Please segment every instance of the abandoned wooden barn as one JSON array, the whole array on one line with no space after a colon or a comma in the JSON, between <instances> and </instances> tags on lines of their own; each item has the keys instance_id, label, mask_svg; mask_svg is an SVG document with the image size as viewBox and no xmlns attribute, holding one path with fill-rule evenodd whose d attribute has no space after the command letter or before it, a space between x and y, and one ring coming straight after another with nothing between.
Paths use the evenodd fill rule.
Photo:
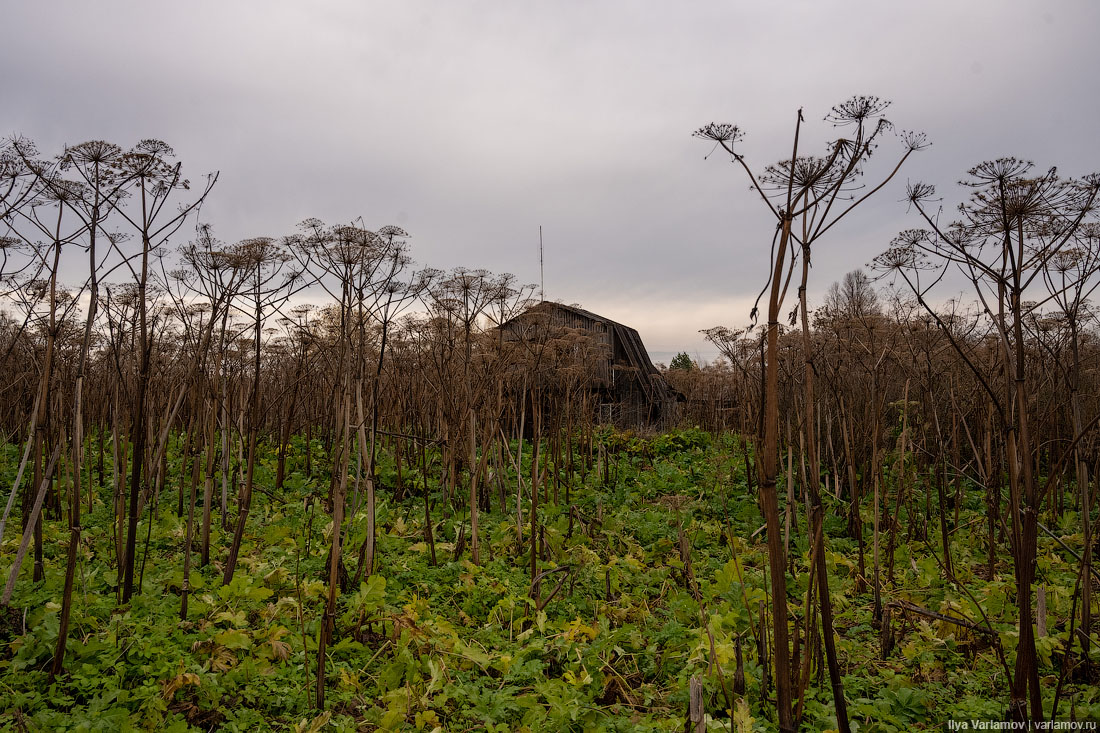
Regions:
<instances>
[{"instance_id":1,"label":"abandoned wooden barn","mask_svg":"<svg viewBox=\"0 0 1100 733\"><path fill-rule=\"evenodd\" d=\"M526 341L533 344L577 344L570 347L574 358L584 360L583 385L594 394L599 420L625 426L650 425L671 421L677 412L676 405L683 397L671 387L651 361L636 329L580 308L543 300L501 326L505 339Z\"/></svg>"}]
</instances>

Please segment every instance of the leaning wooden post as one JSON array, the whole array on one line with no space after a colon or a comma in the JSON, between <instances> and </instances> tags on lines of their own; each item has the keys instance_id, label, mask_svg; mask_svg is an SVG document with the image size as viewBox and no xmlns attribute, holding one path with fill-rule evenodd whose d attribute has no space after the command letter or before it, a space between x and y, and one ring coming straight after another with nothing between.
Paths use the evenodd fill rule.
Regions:
<instances>
[{"instance_id":1,"label":"leaning wooden post","mask_svg":"<svg viewBox=\"0 0 1100 733\"><path fill-rule=\"evenodd\" d=\"M687 729L688 733L705 733L706 729L703 696L703 689L701 681L695 675L690 679L689 690L689 717Z\"/></svg>"}]
</instances>

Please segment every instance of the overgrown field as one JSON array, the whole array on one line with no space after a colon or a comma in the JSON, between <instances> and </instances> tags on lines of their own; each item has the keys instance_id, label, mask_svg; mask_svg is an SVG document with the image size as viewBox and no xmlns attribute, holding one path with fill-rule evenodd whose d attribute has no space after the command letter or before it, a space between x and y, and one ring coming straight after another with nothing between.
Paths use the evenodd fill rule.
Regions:
<instances>
[{"instance_id":1,"label":"overgrown field","mask_svg":"<svg viewBox=\"0 0 1100 733\"><path fill-rule=\"evenodd\" d=\"M573 486L545 484L533 588L526 507L522 540L517 533L514 488L504 512L495 498L481 515L481 566L469 560L467 516L445 510L436 478L405 467L399 492L394 462L384 455L380 467L378 571L341 593L328 666L328 713L313 710L317 640L325 602L330 519L323 506L329 482L320 441L312 442L314 476L305 475L302 439L291 444L290 473L281 494L258 490L252 507L238 573L222 587L220 566L232 536L215 520L210 564L191 571L192 596L186 621L179 620L185 517L176 516L180 443L170 446L166 486L139 525L141 592L119 606L111 490L93 481L91 511L85 517L65 671L51 682L48 671L56 640L69 528L55 509L44 524L46 580L35 584L28 556L0 625L0 707L3 730L203 730L682 731L688 714L690 679L702 680L708 730L775 730L758 643L767 607L767 550L755 490L746 483L744 457L733 438L692 430L645 438L604 430L599 435L607 458L576 472ZM883 635L874 620L869 545L865 577L860 578L857 540L849 535L847 502L826 495L827 564L844 685L853 726L866 731L940 729L947 718L999 718L1005 711L1016 637L1013 576L1007 551L989 578L982 535L983 491L968 491L950 530L955 586L941 569L939 523L923 513L938 500L918 480L900 511L893 585L883 575L883 605L890 611L893 648L883 659ZM1100 719L1100 690L1085 678L1058 680L1072 611L1082 522L1069 512L1045 525L1058 537L1040 536L1037 585L1044 587L1047 635L1037 639L1047 711L1058 692L1062 717ZM809 680L801 707L803 730L833 729L832 698L818 642L803 665L807 627L819 628L806 612L810 562L804 503L798 502L791 534L788 583L796 672ZM344 568L353 579L366 520L350 492ZM0 566L7 578L20 538L17 508L4 536ZM270 446L256 469L256 486L272 487L276 451ZM17 446L3 447L0 478L10 488L19 459ZM433 502L434 552L424 533L424 486ZM969 621L961 626L908 607ZM862 525L872 527L872 506L866 501ZM112 481L108 454L104 481ZM1100 661L1094 645L1092 674Z\"/></svg>"}]
</instances>

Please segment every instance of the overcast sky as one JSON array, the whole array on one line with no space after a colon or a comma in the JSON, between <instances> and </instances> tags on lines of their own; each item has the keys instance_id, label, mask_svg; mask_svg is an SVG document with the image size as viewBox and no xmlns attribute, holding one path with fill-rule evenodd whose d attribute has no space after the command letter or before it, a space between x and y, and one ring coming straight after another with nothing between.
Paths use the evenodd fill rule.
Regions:
<instances>
[{"instance_id":1,"label":"overcast sky","mask_svg":"<svg viewBox=\"0 0 1100 733\"><path fill-rule=\"evenodd\" d=\"M788 155L795 113L804 107L813 143L823 143L831 130L821 119L833 105L855 94L874 94L894 101L888 116L899 128L924 130L933 142L863 209L830 233L816 253L811 293L819 298L829 284L883 250L897 230L917 224L902 202L906 180L935 181L951 203L960 197L953 183L980 160L1014 154L1077 176L1100 168L1096 131L1100 101L1100 1L830 2L457 1L329 2L66 2L1 0L5 32L0 48L0 132L29 136L47 155L88 139L106 139L128 148L142 138L160 138L174 147L191 179L218 169L220 180L202 214L223 240L288 234L307 216L338 224L361 216L369 229L397 223L411 234L412 253L420 266L485 268L537 284L539 226L544 230L546 295L634 325L657 360L679 350L710 357L697 330L715 325L742 325L763 282L774 223L737 168L690 133L709 121L734 121L747 131L741 150L759 167ZM901 152L900 143L890 137L876 156L881 167Z\"/></svg>"}]
</instances>

